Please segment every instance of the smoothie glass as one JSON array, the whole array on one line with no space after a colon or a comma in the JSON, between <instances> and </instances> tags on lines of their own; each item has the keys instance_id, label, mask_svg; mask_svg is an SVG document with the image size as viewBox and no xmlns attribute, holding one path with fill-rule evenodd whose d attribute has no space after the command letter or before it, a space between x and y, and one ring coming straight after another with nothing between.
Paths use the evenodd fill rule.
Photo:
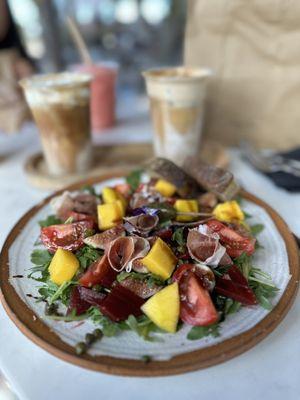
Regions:
<instances>
[{"instance_id":1,"label":"smoothie glass","mask_svg":"<svg viewBox=\"0 0 300 400\"><path fill-rule=\"evenodd\" d=\"M212 73L210 70L202 68L182 67L176 67L172 68L166 68L152 69L142 72L146 82L146 87L150 102L151 112L154 129L154 152L156 156L165 157L181 165L188 156L192 156L199 153L204 113L204 103L206 92L207 83Z\"/></svg>"},{"instance_id":2,"label":"smoothie glass","mask_svg":"<svg viewBox=\"0 0 300 400\"><path fill-rule=\"evenodd\" d=\"M37 75L21 80L20 84L24 90L25 96L39 130L44 154L48 171L52 175L60 176L73 173L86 171L90 167L92 160L92 151L90 129L90 88L91 76L87 74L73 73L64 72L55 74Z\"/></svg>"},{"instance_id":3,"label":"smoothie glass","mask_svg":"<svg viewBox=\"0 0 300 400\"><path fill-rule=\"evenodd\" d=\"M110 62L98 64L90 64L74 65L72 70L87 73L93 76L91 87L91 118L92 128L94 132L99 132L104 129L113 126L115 122L115 90L118 68L116 63Z\"/></svg>"}]
</instances>

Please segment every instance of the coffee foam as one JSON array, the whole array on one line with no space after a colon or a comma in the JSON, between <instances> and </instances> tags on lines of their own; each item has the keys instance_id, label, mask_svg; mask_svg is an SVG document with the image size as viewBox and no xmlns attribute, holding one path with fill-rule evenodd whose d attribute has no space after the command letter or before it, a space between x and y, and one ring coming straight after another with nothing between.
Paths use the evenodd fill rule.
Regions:
<instances>
[{"instance_id":1,"label":"coffee foam","mask_svg":"<svg viewBox=\"0 0 300 400\"><path fill-rule=\"evenodd\" d=\"M90 84L92 76L88 74L78 73L71 73L68 72L64 73L40 75L36 75L32 77L21 80L20 84L24 90L25 96L27 101L31 107L42 107L52 103L55 104L60 103L69 106L88 103L90 95Z\"/></svg>"}]
</instances>

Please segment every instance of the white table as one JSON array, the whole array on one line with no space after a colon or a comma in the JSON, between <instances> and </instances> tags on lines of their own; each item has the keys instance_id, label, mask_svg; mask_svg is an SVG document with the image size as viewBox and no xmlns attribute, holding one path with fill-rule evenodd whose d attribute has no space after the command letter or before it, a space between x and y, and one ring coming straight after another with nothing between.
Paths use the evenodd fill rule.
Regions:
<instances>
[{"instance_id":1,"label":"white table","mask_svg":"<svg viewBox=\"0 0 300 400\"><path fill-rule=\"evenodd\" d=\"M205 370L173 377L157 378L127 378L111 376L82 369L62 361L45 352L22 335L6 315L0 305L0 368L21 400L57 400L104 399L108 400L121 398L126 400L193 399L212 400L219 399L226 400L275 399L295 400L300 398L300 381L299 377L300 353L300 303L298 298L289 314L278 328L262 342L246 353L228 362ZM23 134L12 139L0 136L0 219L1 223L0 236L1 247L8 232L25 211L48 194L30 187L27 183L22 168L23 163L27 156L38 149L36 134L30 125ZM259 174L241 160L237 151L232 151L232 170L247 189L268 202L285 218L294 232L300 236L300 194L289 194L275 187L270 181ZM139 139L145 141L149 140L151 130L145 117L140 118L134 128L130 117L124 122L127 128L118 128L97 141L115 141L121 138L126 141ZM10 154L5 156L10 148Z\"/></svg>"}]
</instances>

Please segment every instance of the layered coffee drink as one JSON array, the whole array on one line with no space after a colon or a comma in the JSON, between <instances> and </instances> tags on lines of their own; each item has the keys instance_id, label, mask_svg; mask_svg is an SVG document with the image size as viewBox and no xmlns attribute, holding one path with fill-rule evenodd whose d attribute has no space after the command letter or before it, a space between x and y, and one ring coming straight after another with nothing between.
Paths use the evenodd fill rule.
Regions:
<instances>
[{"instance_id":1,"label":"layered coffee drink","mask_svg":"<svg viewBox=\"0 0 300 400\"><path fill-rule=\"evenodd\" d=\"M154 151L156 156L164 157L168 158L181 165L187 157L195 155L199 152L204 112L204 103L208 78L211 76L211 71L206 69L182 67L172 68L154 69L143 72L145 78L147 91L150 101L151 112L154 128Z\"/></svg>"},{"instance_id":2,"label":"layered coffee drink","mask_svg":"<svg viewBox=\"0 0 300 400\"><path fill-rule=\"evenodd\" d=\"M84 172L90 167L92 160L91 135L90 132L90 88L91 76L87 74L75 73L59 73L55 74L38 75L22 80L20 83L24 90L25 96L39 130L44 154L49 173L56 176L78 172Z\"/></svg>"}]
</instances>

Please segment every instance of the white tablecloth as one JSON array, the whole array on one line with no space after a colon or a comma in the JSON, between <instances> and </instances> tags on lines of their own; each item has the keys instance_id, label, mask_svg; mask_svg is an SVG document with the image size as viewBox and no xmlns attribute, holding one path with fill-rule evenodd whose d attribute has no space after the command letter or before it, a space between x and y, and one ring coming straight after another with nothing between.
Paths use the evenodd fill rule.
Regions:
<instances>
[{"instance_id":1,"label":"white tablecloth","mask_svg":"<svg viewBox=\"0 0 300 400\"><path fill-rule=\"evenodd\" d=\"M57 359L32 343L17 330L0 305L0 368L21 400L111 399L138 400L180 399L225 400L276 399L294 400L299 399L300 393L299 364L300 356L300 304L298 298L288 315L278 328L261 343L246 353L228 362L205 370L173 377L157 378L127 378L111 376L82 369ZM0 136L0 219L1 223L0 236L0 247L11 228L24 212L48 194L28 186L22 166L27 156L39 148L34 127L29 125L22 135L8 138ZM258 173L241 160L238 151L232 151L232 160L231 169L247 189L268 202L284 217L293 231L300 236L300 194L290 194L275 187L269 180ZM135 140L146 141L151 138L151 129L143 113L137 120L132 113L115 130L99 137L98 142L114 142L120 139L127 141Z\"/></svg>"}]
</instances>

